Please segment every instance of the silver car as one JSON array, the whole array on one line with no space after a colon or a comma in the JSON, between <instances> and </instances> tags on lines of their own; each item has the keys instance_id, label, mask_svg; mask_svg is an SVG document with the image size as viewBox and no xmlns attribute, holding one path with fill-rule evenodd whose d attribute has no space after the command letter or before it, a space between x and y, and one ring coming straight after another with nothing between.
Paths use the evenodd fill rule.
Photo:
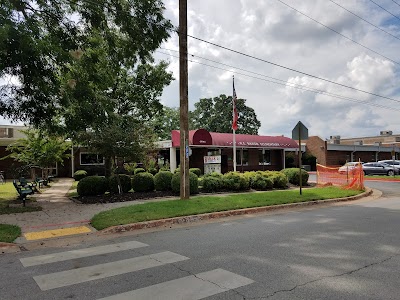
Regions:
<instances>
[{"instance_id":1,"label":"silver car","mask_svg":"<svg viewBox=\"0 0 400 300\"><path fill-rule=\"evenodd\" d=\"M393 167L385 163L375 162L370 162L368 163L364 163L362 166L363 171L365 175L385 175L392 176L395 174L399 174L399 169Z\"/></svg>"},{"instance_id":2,"label":"silver car","mask_svg":"<svg viewBox=\"0 0 400 300\"><path fill-rule=\"evenodd\" d=\"M379 161L381 163L385 163L397 169L400 169L400 161L398 160L383 160Z\"/></svg>"}]
</instances>

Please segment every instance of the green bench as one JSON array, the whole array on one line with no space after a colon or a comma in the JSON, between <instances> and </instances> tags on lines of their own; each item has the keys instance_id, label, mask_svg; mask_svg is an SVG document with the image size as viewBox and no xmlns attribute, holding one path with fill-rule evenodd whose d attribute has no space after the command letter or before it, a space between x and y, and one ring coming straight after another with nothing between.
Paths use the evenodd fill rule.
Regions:
<instances>
[{"instance_id":1,"label":"green bench","mask_svg":"<svg viewBox=\"0 0 400 300\"><path fill-rule=\"evenodd\" d=\"M24 208L26 206L25 201L27 196L30 195L34 194L34 189L33 191L32 187L19 185L17 184L16 180L13 180L13 184L19 195L18 199L22 200Z\"/></svg>"}]
</instances>

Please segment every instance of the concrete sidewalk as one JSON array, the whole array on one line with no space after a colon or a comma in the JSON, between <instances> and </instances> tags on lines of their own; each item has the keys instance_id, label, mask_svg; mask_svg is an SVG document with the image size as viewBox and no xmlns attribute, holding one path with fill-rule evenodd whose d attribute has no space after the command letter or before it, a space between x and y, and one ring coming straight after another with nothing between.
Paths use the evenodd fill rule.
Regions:
<instances>
[{"instance_id":1,"label":"concrete sidewalk","mask_svg":"<svg viewBox=\"0 0 400 300\"><path fill-rule=\"evenodd\" d=\"M43 208L42 211L3 215L0 216L0 223L16 225L20 226L23 234L41 231L58 229L71 228L76 226L89 225L90 219L97 213L113 208L143 203L145 201L136 201L113 203L99 204L80 204L75 202L68 198L67 194L73 183L73 179L69 178L60 178L53 182L50 188L42 188L42 193L35 195L38 204ZM95 230L90 227L93 232Z\"/></svg>"}]
</instances>

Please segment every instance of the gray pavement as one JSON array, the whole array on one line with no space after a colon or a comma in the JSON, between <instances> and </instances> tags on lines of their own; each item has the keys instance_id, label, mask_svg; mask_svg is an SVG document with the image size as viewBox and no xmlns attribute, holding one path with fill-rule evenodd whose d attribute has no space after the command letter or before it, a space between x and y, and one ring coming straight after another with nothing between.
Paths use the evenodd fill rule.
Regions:
<instances>
[{"instance_id":1,"label":"gray pavement","mask_svg":"<svg viewBox=\"0 0 400 300\"><path fill-rule=\"evenodd\" d=\"M73 179L69 178L58 178L56 182L52 183L51 188L43 188L40 194L34 194L38 204L43 208L42 211L15 214L3 215L0 216L0 223L17 225L21 227L23 233L54 229L65 228L77 226L84 224L89 224L91 218L98 213L113 208L143 203L145 201L135 201L103 204L99 203L95 204L83 204L77 203L68 198L67 194L73 183ZM153 200L145 200L148 202Z\"/></svg>"}]
</instances>

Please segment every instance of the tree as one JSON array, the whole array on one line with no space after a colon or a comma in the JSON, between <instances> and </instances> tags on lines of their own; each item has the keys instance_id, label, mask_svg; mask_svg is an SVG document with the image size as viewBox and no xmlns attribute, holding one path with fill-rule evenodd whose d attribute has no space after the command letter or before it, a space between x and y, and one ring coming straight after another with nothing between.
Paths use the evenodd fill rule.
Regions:
<instances>
[{"instance_id":1,"label":"tree","mask_svg":"<svg viewBox=\"0 0 400 300\"><path fill-rule=\"evenodd\" d=\"M152 124L153 129L159 140L167 140L171 139L171 130L179 130L180 126L180 111L179 107L177 108L171 108L164 105L163 109L158 112L154 117Z\"/></svg>"},{"instance_id":2,"label":"tree","mask_svg":"<svg viewBox=\"0 0 400 300\"><path fill-rule=\"evenodd\" d=\"M60 111L77 109L74 104L67 101L64 92L64 85L74 86L76 81L83 78L70 78L66 83L64 74L70 73L70 67L90 48L96 48L95 42L99 47L104 47L109 60L108 71L114 76L125 77L120 68L122 65L127 73L138 71L145 77L146 63L152 62L152 53L169 35L173 25L163 17L164 6L161 0L100 0L96 1L82 0L3 0L0 5L0 78L6 83L0 83L0 114L11 119L24 121L38 127L50 127L54 124L65 124L68 120L59 115ZM109 103L106 98L92 106L87 112L94 112L89 118L98 117ZM88 60L86 67L93 72L92 61ZM103 78L107 73L98 74L97 83ZM96 74L92 73L87 79L93 79ZM97 63L96 56L87 56L93 59Z\"/></svg>"},{"instance_id":3,"label":"tree","mask_svg":"<svg viewBox=\"0 0 400 300\"><path fill-rule=\"evenodd\" d=\"M7 151L11 152L11 154L7 156L28 166L37 166L42 168L42 176L47 177L47 171L57 163L63 164L64 159L70 156L65 152L72 146L62 137L49 135L42 131L31 129L29 129L22 131L26 136L26 138L20 139L7 147Z\"/></svg>"},{"instance_id":4,"label":"tree","mask_svg":"<svg viewBox=\"0 0 400 300\"><path fill-rule=\"evenodd\" d=\"M220 95L219 97L209 98L204 98L195 104L195 110L191 113L193 125L193 128L203 128L209 131L214 132L228 133L232 132L232 96ZM253 109L245 105L246 99L237 99L236 103L239 116L238 123L238 129L236 133L256 135L261 124L256 115Z\"/></svg>"}]
</instances>

